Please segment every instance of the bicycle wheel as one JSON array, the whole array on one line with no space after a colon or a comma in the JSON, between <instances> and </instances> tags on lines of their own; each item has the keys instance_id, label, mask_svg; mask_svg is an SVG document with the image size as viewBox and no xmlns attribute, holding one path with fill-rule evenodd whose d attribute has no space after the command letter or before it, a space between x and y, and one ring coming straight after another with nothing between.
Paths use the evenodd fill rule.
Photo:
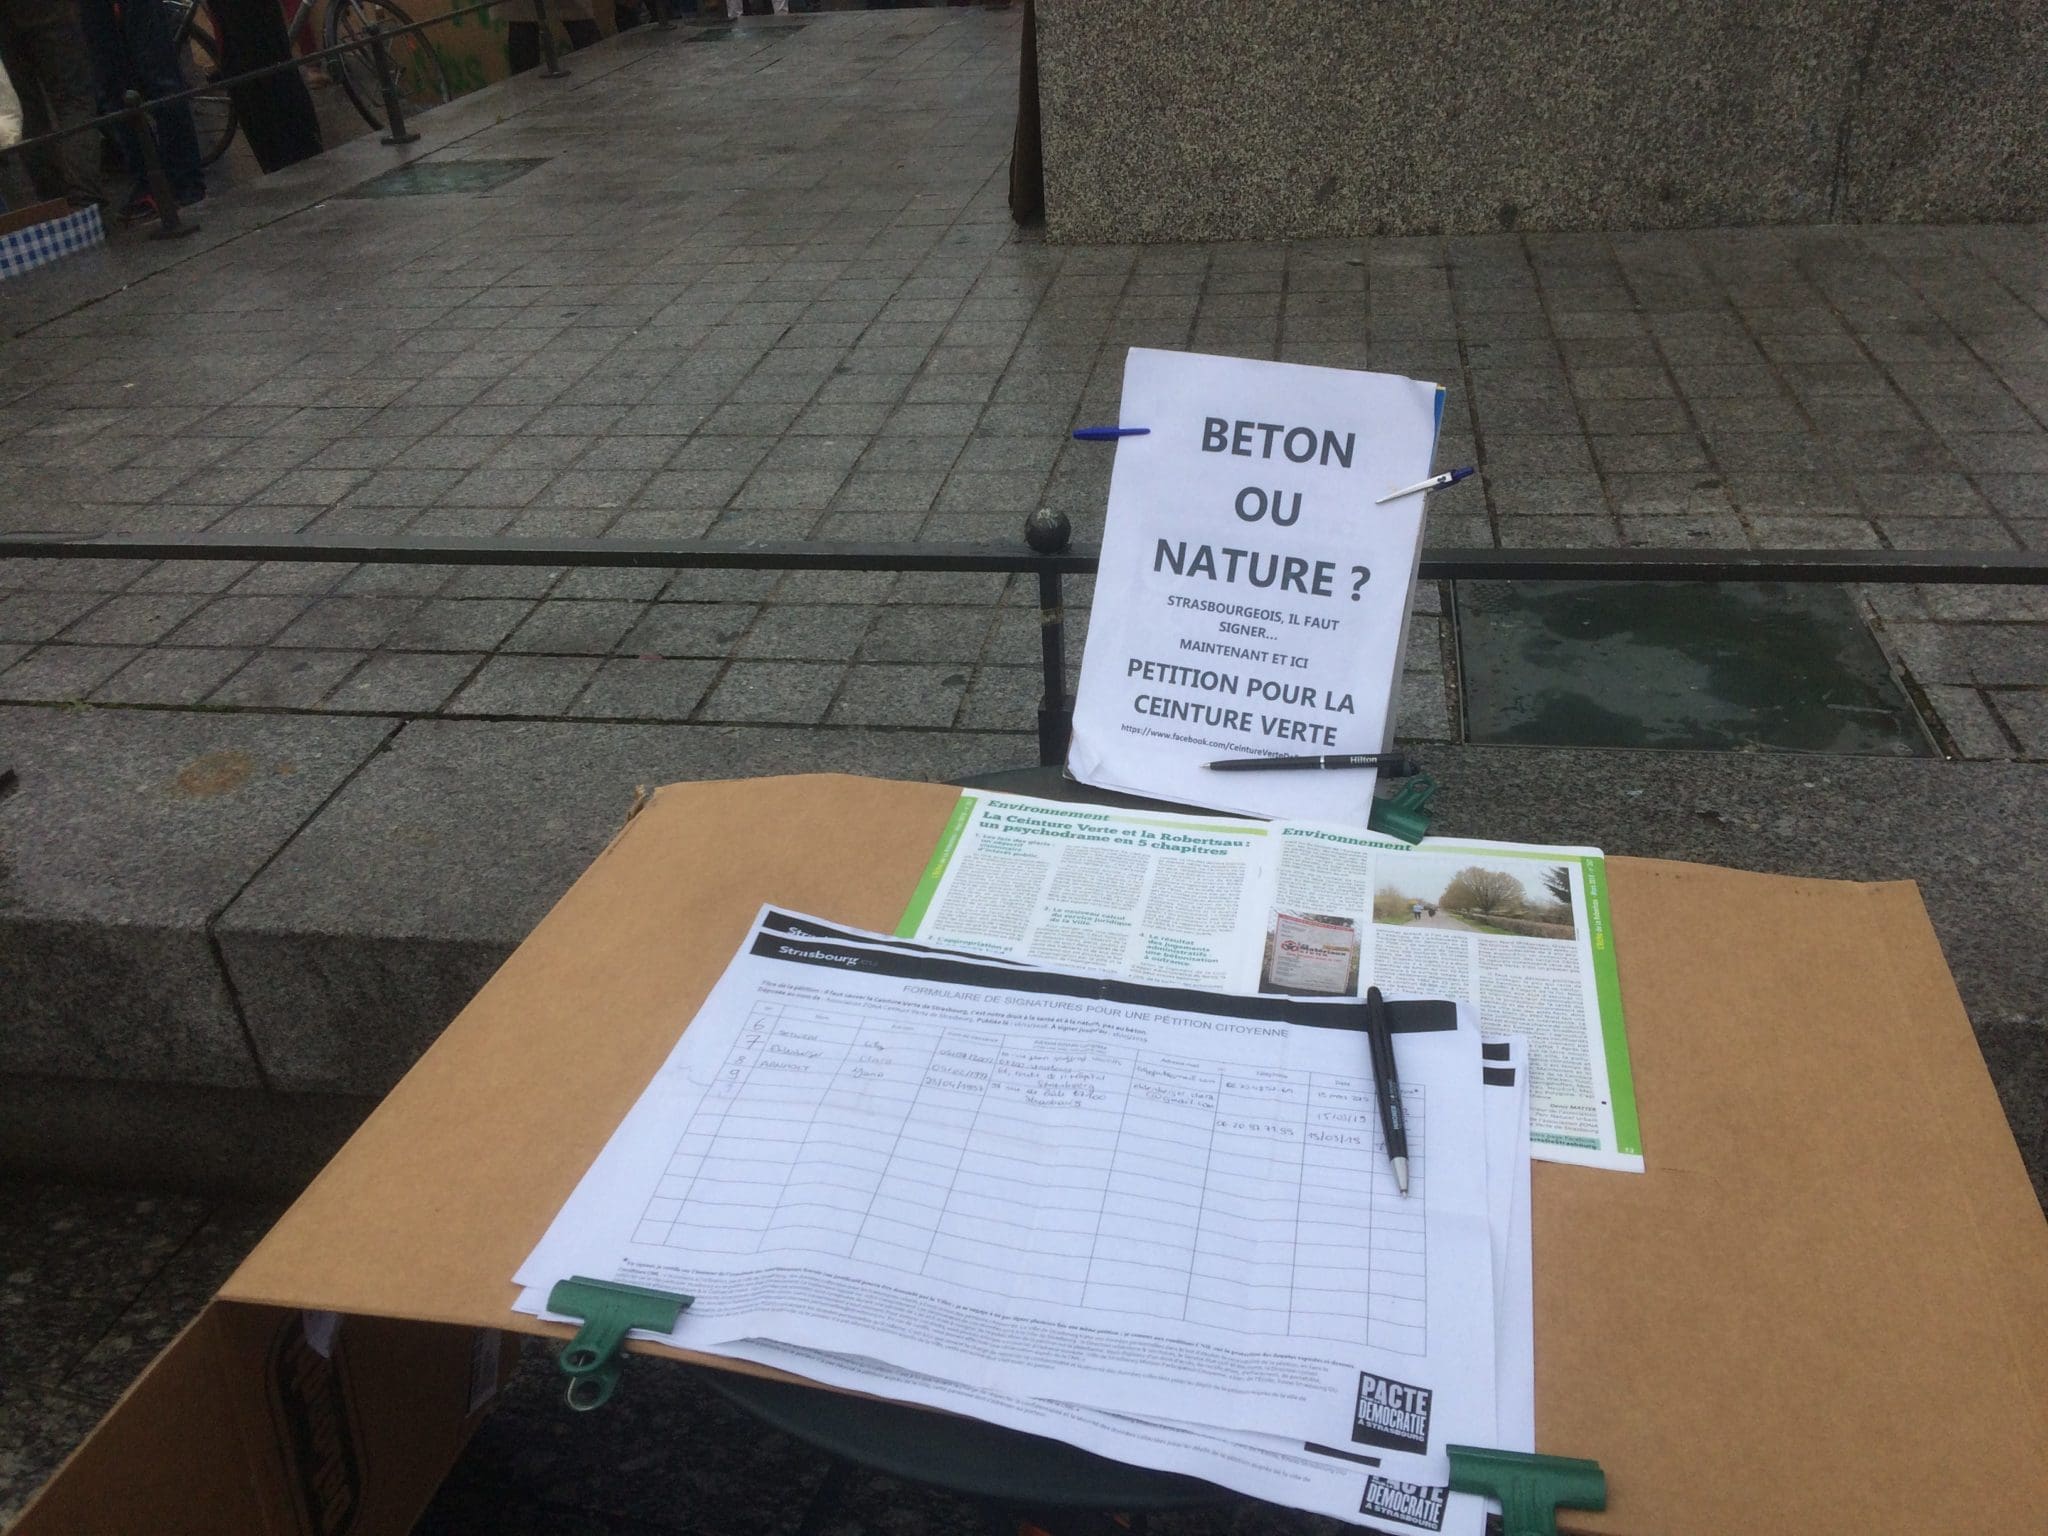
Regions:
<instances>
[{"instance_id":1,"label":"bicycle wheel","mask_svg":"<svg viewBox=\"0 0 2048 1536\"><path fill-rule=\"evenodd\" d=\"M218 21L208 5L196 4L177 8L182 14L173 13L180 67L188 87L215 86L192 98L190 104L203 165L211 165L225 154L238 128L236 110L230 92L218 86L221 75Z\"/></svg>"},{"instance_id":2,"label":"bicycle wheel","mask_svg":"<svg viewBox=\"0 0 2048 1536\"><path fill-rule=\"evenodd\" d=\"M411 18L390 0L329 0L324 25L326 46L355 45L336 57L333 73L362 117L374 128L386 127L382 94L369 37L373 24L381 24L387 30L411 25ZM387 38L387 47L402 101L410 111L446 103L454 93L437 51L421 32L409 32Z\"/></svg>"}]
</instances>

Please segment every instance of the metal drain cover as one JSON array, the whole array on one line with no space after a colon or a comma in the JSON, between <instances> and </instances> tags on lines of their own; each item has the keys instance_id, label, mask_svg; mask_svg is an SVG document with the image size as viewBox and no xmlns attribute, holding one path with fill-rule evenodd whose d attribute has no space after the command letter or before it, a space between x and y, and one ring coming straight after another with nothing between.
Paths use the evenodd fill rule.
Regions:
<instances>
[{"instance_id":1,"label":"metal drain cover","mask_svg":"<svg viewBox=\"0 0 2048 1536\"><path fill-rule=\"evenodd\" d=\"M1932 744L1845 590L1832 586L1766 583L1460 582L1454 588L1467 737L1472 743L1722 750L1777 750L1896 756L1933 755Z\"/></svg>"},{"instance_id":2,"label":"metal drain cover","mask_svg":"<svg viewBox=\"0 0 2048 1536\"><path fill-rule=\"evenodd\" d=\"M505 159L427 160L395 168L339 195L348 199L475 194L495 189L546 163L545 157Z\"/></svg>"}]
</instances>

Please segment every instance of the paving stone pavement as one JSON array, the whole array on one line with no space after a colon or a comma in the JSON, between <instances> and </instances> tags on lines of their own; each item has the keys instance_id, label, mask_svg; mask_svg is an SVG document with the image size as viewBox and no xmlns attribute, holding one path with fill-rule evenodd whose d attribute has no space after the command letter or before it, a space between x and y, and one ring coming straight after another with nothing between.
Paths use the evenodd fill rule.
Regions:
<instances>
[{"instance_id":1,"label":"paving stone pavement","mask_svg":"<svg viewBox=\"0 0 2048 1536\"><path fill-rule=\"evenodd\" d=\"M1024 513L1048 504L1098 535L1111 450L1066 439L1071 425L1114 418L1126 346L1180 347L1432 376L1450 390L1440 461L1483 470L1433 510L1433 545L2038 548L2048 539L2048 257L2042 227L1829 228L1060 248L1011 226L1004 201L1020 17L954 9L823 15L626 37L579 56L569 82L513 81L446 109L426 166L533 157L540 165L489 192L354 200L343 195L382 163L365 141L300 177L215 199L220 240L186 257L116 253L0 292L0 481L0 529L1016 541ZM20 561L0 563L0 699L276 711L1030 730L1036 694L1033 594L1002 578ZM1869 619L1956 756L2048 756L2048 596L2036 589L1863 589ZM1402 700L1404 735L1456 737L1454 636L1426 598Z\"/></svg>"}]
</instances>

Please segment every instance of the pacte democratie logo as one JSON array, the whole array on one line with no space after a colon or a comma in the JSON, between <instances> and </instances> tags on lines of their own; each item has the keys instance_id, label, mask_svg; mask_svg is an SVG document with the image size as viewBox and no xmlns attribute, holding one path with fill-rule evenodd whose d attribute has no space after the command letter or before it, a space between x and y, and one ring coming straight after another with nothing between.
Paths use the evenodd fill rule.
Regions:
<instances>
[{"instance_id":1,"label":"pacte democratie logo","mask_svg":"<svg viewBox=\"0 0 2048 1536\"><path fill-rule=\"evenodd\" d=\"M1361 1371L1351 1439L1355 1442L1387 1449L1425 1454L1428 1446L1432 1391Z\"/></svg>"},{"instance_id":2,"label":"pacte democratie logo","mask_svg":"<svg viewBox=\"0 0 2048 1536\"><path fill-rule=\"evenodd\" d=\"M1361 1514L1434 1531L1441 1530L1445 1514L1448 1488L1417 1485L1375 1475L1368 1478L1360 1508Z\"/></svg>"}]
</instances>

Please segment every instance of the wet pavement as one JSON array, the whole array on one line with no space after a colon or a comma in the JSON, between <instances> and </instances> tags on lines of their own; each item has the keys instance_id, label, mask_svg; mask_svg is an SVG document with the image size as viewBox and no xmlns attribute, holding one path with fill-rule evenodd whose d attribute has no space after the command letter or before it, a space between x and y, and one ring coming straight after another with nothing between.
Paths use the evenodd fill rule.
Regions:
<instances>
[{"instance_id":1,"label":"wet pavement","mask_svg":"<svg viewBox=\"0 0 2048 1536\"><path fill-rule=\"evenodd\" d=\"M2040 228L1800 228L1059 248L1011 225L1005 205L1019 16L930 8L634 33L577 56L568 81L522 79L423 115L406 197L362 197L393 153L365 140L306 169L218 197L190 254L112 253L1 289L0 462L1 527L149 533L374 533L1015 541L1025 512L1052 505L1097 534L1111 450L1066 440L1068 427L1113 417L1126 346L1180 347L1413 373L1449 389L1440 462L1481 469L1432 509L1431 544L2016 549L2048 539L2048 259ZM1028 593L997 579L369 567L10 562L0 566L0 699L155 708L1029 730L1037 639ZM2048 597L2030 588L1865 588L1856 604L1945 755L2002 759L2048 755ZM1411 657L1401 728L1419 740L1457 739L1456 645L1432 593ZM495 187L465 179L535 160Z\"/></svg>"}]
</instances>

